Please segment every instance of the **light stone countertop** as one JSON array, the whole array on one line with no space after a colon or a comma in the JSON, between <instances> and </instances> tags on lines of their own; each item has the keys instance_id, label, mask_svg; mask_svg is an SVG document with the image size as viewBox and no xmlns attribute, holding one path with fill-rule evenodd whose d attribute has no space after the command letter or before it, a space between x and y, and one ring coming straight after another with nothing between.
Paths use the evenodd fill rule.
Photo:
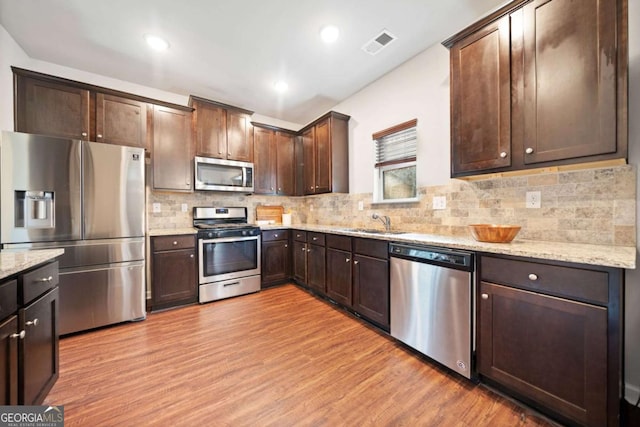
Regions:
<instances>
[{"instance_id":1,"label":"light stone countertop","mask_svg":"<svg viewBox=\"0 0 640 427\"><path fill-rule=\"evenodd\" d=\"M384 233L370 233L350 230L348 227L295 224L291 226L284 226L280 224L261 226L261 230L278 229L295 229L378 239L403 243L412 243L490 253L568 262L619 268L630 269L636 269L636 247L630 247L554 242L523 240L515 239L510 243L486 243L476 241L470 237L453 236L413 233L388 234Z\"/></svg>"},{"instance_id":2,"label":"light stone countertop","mask_svg":"<svg viewBox=\"0 0 640 427\"><path fill-rule=\"evenodd\" d=\"M197 229L190 227L192 228L185 228L163 229L155 229L149 230L148 235L152 237L155 236L179 235L192 234L197 234Z\"/></svg>"},{"instance_id":3,"label":"light stone countertop","mask_svg":"<svg viewBox=\"0 0 640 427\"><path fill-rule=\"evenodd\" d=\"M19 250L3 250L0 254L0 280L17 273L54 259L64 253L64 249L52 249L30 250L21 249Z\"/></svg>"}]
</instances>

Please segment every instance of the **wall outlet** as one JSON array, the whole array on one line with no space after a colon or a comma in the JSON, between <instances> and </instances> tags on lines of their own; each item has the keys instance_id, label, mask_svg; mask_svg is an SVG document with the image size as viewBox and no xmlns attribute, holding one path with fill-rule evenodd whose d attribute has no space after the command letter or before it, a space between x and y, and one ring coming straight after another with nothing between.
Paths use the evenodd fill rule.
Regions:
<instances>
[{"instance_id":1,"label":"wall outlet","mask_svg":"<svg viewBox=\"0 0 640 427\"><path fill-rule=\"evenodd\" d=\"M184 214L185 213L188 211L188 205L186 203L182 203L181 206L181 210Z\"/></svg>"},{"instance_id":2,"label":"wall outlet","mask_svg":"<svg viewBox=\"0 0 640 427\"><path fill-rule=\"evenodd\" d=\"M358 209L359 211L363 211L364 209L364 202L361 200L362 201L358 201Z\"/></svg>"},{"instance_id":3,"label":"wall outlet","mask_svg":"<svg viewBox=\"0 0 640 427\"><path fill-rule=\"evenodd\" d=\"M160 213L161 211L161 204L159 203L153 203L153 213Z\"/></svg>"},{"instance_id":4,"label":"wall outlet","mask_svg":"<svg viewBox=\"0 0 640 427\"><path fill-rule=\"evenodd\" d=\"M530 191L526 192L526 208L532 208L537 209L541 208L541 192L539 191Z\"/></svg>"},{"instance_id":5,"label":"wall outlet","mask_svg":"<svg viewBox=\"0 0 640 427\"><path fill-rule=\"evenodd\" d=\"M432 201L433 209L436 210L441 210L446 209L446 197L444 196L434 196Z\"/></svg>"}]
</instances>

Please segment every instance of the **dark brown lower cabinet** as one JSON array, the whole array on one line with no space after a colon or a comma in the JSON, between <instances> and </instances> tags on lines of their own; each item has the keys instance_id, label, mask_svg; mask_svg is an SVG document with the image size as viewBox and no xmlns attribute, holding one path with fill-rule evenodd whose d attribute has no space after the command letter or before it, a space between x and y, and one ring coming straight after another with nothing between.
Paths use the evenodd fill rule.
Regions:
<instances>
[{"instance_id":1,"label":"dark brown lower cabinet","mask_svg":"<svg viewBox=\"0 0 640 427\"><path fill-rule=\"evenodd\" d=\"M293 241L292 245L293 255L292 253L293 269L293 277L295 281L301 284L307 284L307 245L305 242L297 241Z\"/></svg>"},{"instance_id":2,"label":"dark brown lower cabinet","mask_svg":"<svg viewBox=\"0 0 640 427\"><path fill-rule=\"evenodd\" d=\"M619 425L621 351L620 324L620 296L622 283L620 271L615 269L589 269L584 266L573 266L493 257L483 257L481 263L482 280L479 287L477 369L481 377L563 422L588 426Z\"/></svg>"},{"instance_id":3,"label":"dark brown lower cabinet","mask_svg":"<svg viewBox=\"0 0 640 427\"><path fill-rule=\"evenodd\" d=\"M197 302L198 297L196 242L195 235L172 235L168 236L151 237L152 256L152 310L161 309Z\"/></svg>"},{"instance_id":4,"label":"dark brown lower cabinet","mask_svg":"<svg viewBox=\"0 0 640 427\"><path fill-rule=\"evenodd\" d=\"M389 298L389 264L388 259L376 258L364 255L354 254L353 293L353 301L352 305L354 310L363 316L388 330L390 325L389 320L390 301ZM387 246L385 241L384 246Z\"/></svg>"},{"instance_id":5,"label":"dark brown lower cabinet","mask_svg":"<svg viewBox=\"0 0 640 427\"><path fill-rule=\"evenodd\" d=\"M327 287L327 296L337 302L348 307L352 307L352 252L328 247L326 251L327 263L327 277L326 281ZM351 241L351 237L339 236L327 236L330 237L343 238L347 239L350 245Z\"/></svg>"},{"instance_id":6,"label":"dark brown lower cabinet","mask_svg":"<svg viewBox=\"0 0 640 427\"><path fill-rule=\"evenodd\" d=\"M326 252L326 248L323 246L315 244L307 244L307 284L313 289L323 294L326 294L326 258L325 260Z\"/></svg>"},{"instance_id":7,"label":"dark brown lower cabinet","mask_svg":"<svg viewBox=\"0 0 640 427\"><path fill-rule=\"evenodd\" d=\"M18 332L18 317L14 315L0 323L0 383L2 386L0 389L0 405L16 405L18 402L18 341L19 337Z\"/></svg>"},{"instance_id":8,"label":"dark brown lower cabinet","mask_svg":"<svg viewBox=\"0 0 640 427\"><path fill-rule=\"evenodd\" d=\"M25 332L24 338L19 341L19 355L21 362L19 366L19 403L25 405L40 405L59 376L59 336L58 325L59 305L58 286L45 294L18 311L20 330Z\"/></svg>"},{"instance_id":9,"label":"dark brown lower cabinet","mask_svg":"<svg viewBox=\"0 0 640 427\"><path fill-rule=\"evenodd\" d=\"M289 241L289 230L268 230L262 232L261 257L261 287L264 288L285 282L290 277L291 253L291 247Z\"/></svg>"}]
</instances>

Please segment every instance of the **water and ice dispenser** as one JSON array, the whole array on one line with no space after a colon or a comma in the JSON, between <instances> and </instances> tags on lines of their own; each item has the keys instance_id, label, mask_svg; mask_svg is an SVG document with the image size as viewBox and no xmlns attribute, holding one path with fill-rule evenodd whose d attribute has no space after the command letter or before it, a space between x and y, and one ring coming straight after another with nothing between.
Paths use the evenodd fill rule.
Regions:
<instances>
[{"instance_id":1,"label":"water and ice dispenser","mask_svg":"<svg viewBox=\"0 0 640 427\"><path fill-rule=\"evenodd\" d=\"M15 191L15 227L34 229L55 228L55 200L53 191Z\"/></svg>"}]
</instances>

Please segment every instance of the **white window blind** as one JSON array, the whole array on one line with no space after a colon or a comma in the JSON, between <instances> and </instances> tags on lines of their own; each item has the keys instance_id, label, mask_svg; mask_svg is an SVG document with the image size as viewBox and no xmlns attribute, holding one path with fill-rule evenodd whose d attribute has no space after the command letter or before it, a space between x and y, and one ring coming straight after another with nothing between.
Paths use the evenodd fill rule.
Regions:
<instances>
[{"instance_id":1,"label":"white window blind","mask_svg":"<svg viewBox=\"0 0 640 427\"><path fill-rule=\"evenodd\" d=\"M376 162L375 167L379 167L399 163L407 162L416 160L417 144L417 132L416 130L417 120L414 119L377 133L372 135L375 142L375 150Z\"/></svg>"}]
</instances>

